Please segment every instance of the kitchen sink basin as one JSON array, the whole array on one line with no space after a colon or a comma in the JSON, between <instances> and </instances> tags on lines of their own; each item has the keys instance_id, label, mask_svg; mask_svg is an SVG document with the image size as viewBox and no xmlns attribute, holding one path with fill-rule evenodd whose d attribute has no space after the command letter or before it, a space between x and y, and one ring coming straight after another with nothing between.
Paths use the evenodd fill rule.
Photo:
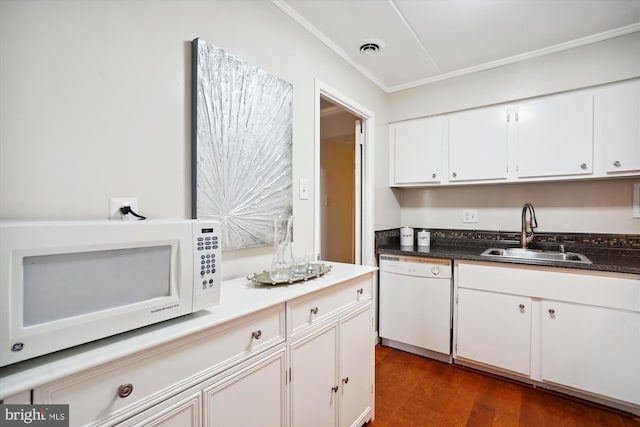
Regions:
<instances>
[{"instance_id":1,"label":"kitchen sink basin","mask_svg":"<svg viewBox=\"0 0 640 427\"><path fill-rule=\"evenodd\" d=\"M511 259L523 259L535 261L559 261L591 264L591 262L585 255L578 253L530 249L516 248L508 248L504 249L498 248L491 248L484 251L481 255L482 256Z\"/></svg>"}]
</instances>

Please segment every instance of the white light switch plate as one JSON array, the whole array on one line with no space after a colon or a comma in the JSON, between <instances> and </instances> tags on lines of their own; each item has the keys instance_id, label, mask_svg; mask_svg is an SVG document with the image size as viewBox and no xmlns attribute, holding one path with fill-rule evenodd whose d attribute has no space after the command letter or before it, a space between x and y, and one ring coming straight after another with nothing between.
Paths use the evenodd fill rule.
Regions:
<instances>
[{"instance_id":1,"label":"white light switch plate","mask_svg":"<svg viewBox=\"0 0 640 427\"><path fill-rule=\"evenodd\" d=\"M302 200L307 200L309 197L309 183L308 179L305 179L301 178L299 182L299 199Z\"/></svg>"},{"instance_id":2,"label":"white light switch plate","mask_svg":"<svg viewBox=\"0 0 640 427\"><path fill-rule=\"evenodd\" d=\"M633 203L632 214L633 218L640 218L640 183L634 183L633 186Z\"/></svg>"}]
</instances>

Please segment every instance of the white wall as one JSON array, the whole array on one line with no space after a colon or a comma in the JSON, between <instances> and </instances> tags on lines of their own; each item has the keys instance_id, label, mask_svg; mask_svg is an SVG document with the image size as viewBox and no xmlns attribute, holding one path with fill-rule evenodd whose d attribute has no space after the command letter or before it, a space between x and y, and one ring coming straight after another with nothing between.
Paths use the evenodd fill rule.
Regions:
<instances>
[{"instance_id":1,"label":"white wall","mask_svg":"<svg viewBox=\"0 0 640 427\"><path fill-rule=\"evenodd\" d=\"M512 231L518 231L521 227L521 208L526 201L534 205L538 222L538 232L566 232L640 234L640 219L633 219L631 206L632 194L632 182L640 182L640 179L630 180L622 180L606 181L542 183L467 186L454 188L412 189L400 190L398 195L402 208L401 222L403 226L420 227ZM478 223L463 223L463 209L478 209Z\"/></svg>"},{"instance_id":2,"label":"white wall","mask_svg":"<svg viewBox=\"0 0 640 427\"><path fill-rule=\"evenodd\" d=\"M520 226L520 211L524 202L532 202L536 208L540 232L554 231L640 234L640 219L632 219L632 182L640 182L639 178L622 180L472 186L429 189L415 189L393 190L401 206L401 219L399 225L421 227L502 230L518 230ZM622 80L640 77L640 32L568 51L462 77L439 82L390 95L389 114L390 122L483 106L570 90ZM478 208L479 223L462 223L462 208Z\"/></svg>"},{"instance_id":3,"label":"white wall","mask_svg":"<svg viewBox=\"0 0 640 427\"><path fill-rule=\"evenodd\" d=\"M150 218L190 218L190 41L199 37L294 84L293 140L294 182L307 177L313 190L313 146L315 105L313 80L317 78L374 112L376 121L375 152L387 153L386 95L267 0L251 1L223 0L208 1L190 0L81 1L69 0L0 0L0 219L48 219L107 218L110 196L138 197L139 211ZM224 253L223 278L241 276L267 268L272 260L270 246ZM313 193L307 201L294 198L295 248L302 253L313 251ZM398 205L389 189L377 182L381 195L377 217L381 228L399 221ZM386 165L381 163L382 182L386 182Z\"/></svg>"}]
</instances>

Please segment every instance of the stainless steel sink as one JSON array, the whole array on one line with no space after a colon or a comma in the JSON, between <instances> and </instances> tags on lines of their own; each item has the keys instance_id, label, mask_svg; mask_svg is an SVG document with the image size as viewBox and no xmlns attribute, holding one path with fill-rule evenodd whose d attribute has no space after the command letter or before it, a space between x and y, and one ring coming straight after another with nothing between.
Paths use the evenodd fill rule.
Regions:
<instances>
[{"instance_id":1,"label":"stainless steel sink","mask_svg":"<svg viewBox=\"0 0 640 427\"><path fill-rule=\"evenodd\" d=\"M560 261L591 264L591 261L584 255L579 253L541 250L517 248L509 248L505 249L495 248L491 248L484 251L481 256L504 258L522 259L542 261Z\"/></svg>"}]
</instances>

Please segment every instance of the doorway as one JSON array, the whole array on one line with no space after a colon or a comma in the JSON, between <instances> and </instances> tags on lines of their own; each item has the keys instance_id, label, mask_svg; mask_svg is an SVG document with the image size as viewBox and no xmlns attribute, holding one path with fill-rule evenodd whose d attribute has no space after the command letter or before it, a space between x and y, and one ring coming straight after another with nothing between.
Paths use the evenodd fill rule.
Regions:
<instances>
[{"instance_id":1,"label":"doorway","mask_svg":"<svg viewBox=\"0 0 640 427\"><path fill-rule=\"evenodd\" d=\"M373 228L372 190L369 184L373 183L372 170L373 160L371 150L366 150L372 139L373 114L345 96L316 80L316 98L318 109L316 115L315 160L315 229L314 250L322 260L361 264L374 265Z\"/></svg>"},{"instance_id":2,"label":"doorway","mask_svg":"<svg viewBox=\"0 0 640 427\"><path fill-rule=\"evenodd\" d=\"M320 101L320 197L321 237L320 256L321 260L349 263L356 263L356 254L360 245L357 245L356 228L360 226L360 219L356 217L356 211L361 202L357 194L361 193L359 187L360 177L356 175L361 159L357 133L361 119L342 107L321 96Z\"/></svg>"}]
</instances>

